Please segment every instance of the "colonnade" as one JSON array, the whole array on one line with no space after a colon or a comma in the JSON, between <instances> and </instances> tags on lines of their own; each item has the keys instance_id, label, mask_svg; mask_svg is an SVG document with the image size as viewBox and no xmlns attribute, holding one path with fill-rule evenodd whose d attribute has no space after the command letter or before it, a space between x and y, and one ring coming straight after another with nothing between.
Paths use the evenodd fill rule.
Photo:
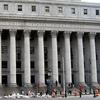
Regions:
<instances>
[{"instance_id":1,"label":"colonnade","mask_svg":"<svg viewBox=\"0 0 100 100\"><path fill-rule=\"evenodd\" d=\"M27 30L22 31L24 32L24 82L25 86L31 86L31 77L30 60L30 35L29 35L31 31ZM17 30L9 30L10 36L10 85L12 86L16 86L16 36ZM38 77L38 81L43 87L45 84L45 76L44 59L44 32L46 31L39 30L38 32L37 30L38 40L38 64L39 70ZM70 40L70 36L71 32L66 32L68 31L64 32L64 50L65 54L64 56L65 66L65 70L66 80L65 78L66 83L72 83L72 74L71 63ZM83 45L83 32L77 32L77 37L78 55L78 59L79 79L79 83L84 84L85 84L85 79L84 62ZM51 31L51 35L52 53L52 76L53 82L58 81L58 59L57 42L57 31ZM90 49L91 68L91 78L92 84L97 84L97 71L96 62L95 45L95 34L97 33L91 32L93 33L89 33ZM2 61L1 43L2 45L1 36L2 30L0 30L0 84L2 84L2 67L1 63Z\"/></svg>"}]
</instances>

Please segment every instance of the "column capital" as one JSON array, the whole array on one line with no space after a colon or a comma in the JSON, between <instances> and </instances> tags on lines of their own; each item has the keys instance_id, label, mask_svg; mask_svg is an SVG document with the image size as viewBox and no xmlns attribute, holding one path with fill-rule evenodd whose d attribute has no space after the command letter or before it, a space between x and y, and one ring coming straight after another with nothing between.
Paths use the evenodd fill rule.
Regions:
<instances>
[{"instance_id":1,"label":"column capital","mask_svg":"<svg viewBox=\"0 0 100 100\"><path fill-rule=\"evenodd\" d=\"M77 32L77 36L79 37L83 37L84 33L85 32Z\"/></svg>"},{"instance_id":2,"label":"column capital","mask_svg":"<svg viewBox=\"0 0 100 100\"><path fill-rule=\"evenodd\" d=\"M9 30L10 34L11 35L16 35L17 31L16 29L11 29Z\"/></svg>"},{"instance_id":3,"label":"column capital","mask_svg":"<svg viewBox=\"0 0 100 100\"><path fill-rule=\"evenodd\" d=\"M32 30L24 30L24 35L27 36L25 35L30 35L31 31Z\"/></svg>"},{"instance_id":4,"label":"column capital","mask_svg":"<svg viewBox=\"0 0 100 100\"><path fill-rule=\"evenodd\" d=\"M95 38L96 32L90 32L89 35L91 38Z\"/></svg>"},{"instance_id":5,"label":"column capital","mask_svg":"<svg viewBox=\"0 0 100 100\"><path fill-rule=\"evenodd\" d=\"M43 36L45 32L45 30L38 30L37 33L38 36Z\"/></svg>"},{"instance_id":6,"label":"column capital","mask_svg":"<svg viewBox=\"0 0 100 100\"><path fill-rule=\"evenodd\" d=\"M58 31L51 31L51 35L52 37L56 37L58 33Z\"/></svg>"},{"instance_id":7,"label":"column capital","mask_svg":"<svg viewBox=\"0 0 100 100\"><path fill-rule=\"evenodd\" d=\"M72 32L70 31L64 31L64 36L70 36Z\"/></svg>"}]
</instances>

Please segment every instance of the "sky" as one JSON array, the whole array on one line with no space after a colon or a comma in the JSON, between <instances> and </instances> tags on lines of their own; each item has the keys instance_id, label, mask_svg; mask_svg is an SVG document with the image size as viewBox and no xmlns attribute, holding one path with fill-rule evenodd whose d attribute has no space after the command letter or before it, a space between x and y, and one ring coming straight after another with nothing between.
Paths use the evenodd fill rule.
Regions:
<instances>
[{"instance_id":1,"label":"sky","mask_svg":"<svg viewBox=\"0 0 100 100\"><path fill-rule=\"evenodd\" d=\"M80 0L82 1L89 2L100 3L100 0Z\"/></svg>"}]
</instances>

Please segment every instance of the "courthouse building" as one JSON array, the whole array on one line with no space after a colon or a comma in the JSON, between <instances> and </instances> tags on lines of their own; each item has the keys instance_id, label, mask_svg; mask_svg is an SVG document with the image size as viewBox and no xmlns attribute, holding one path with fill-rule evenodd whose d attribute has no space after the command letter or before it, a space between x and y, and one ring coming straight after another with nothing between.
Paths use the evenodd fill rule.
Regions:
<instances>
[{"instance_id":1,"label":"courthouse building","mask_svg":"<svg viewBox=\"0 0 100 100\"><path fill-rule=\"evenodd\" d=\"M33 86L37 84L41 87L47 85L47 80L51 80L53 83L58 82L62 86L64 81L67 84L71 83L75 85L81 84L85 85L94 86L98 86L100 83L100 4L82 2L81 0L0 0L0 86L15 87L17 86L22 87L28 87Z\"/></svg>"}]
</instances>

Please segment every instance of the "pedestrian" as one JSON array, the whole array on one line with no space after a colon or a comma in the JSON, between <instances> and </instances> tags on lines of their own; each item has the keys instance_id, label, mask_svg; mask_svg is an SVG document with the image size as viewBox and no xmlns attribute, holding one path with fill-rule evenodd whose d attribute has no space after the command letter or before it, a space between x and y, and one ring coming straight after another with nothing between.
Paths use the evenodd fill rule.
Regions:
<instances>
[{"instance_id":1,"label":"pedestrian","mask_svg":"<svg viewBox=\"0 0 100 100\"><path fill-rule=\"evenodd\" d=\"M67 91L65 91L65 97L67 97Z\"/></svg>"},{"instance_id":2,"label":"pedestrian","mask_svg":"<svg viewBox=\"0 0 100 100\"><path fill-rule=\"evenodd\" d=\"M85 88L85 96L87 94L87 90Z\"/></svg>"},{"instance_id":3,"label":"pedestrian","mask_svg":"<svg viewBox=\"0 0 100 100\"><path fill-rule=\"evenodd\" d=\"M92 97L96 97L95 93L95 89L93 89L93 92L94 96Z\"/></svg>"},{"instance_id":4,"label":"pedestrian","mask_svg":"<svg viewBox=\"0 0 100 100\"><path fill-rule=\"evenodd\" d=\"M79 91L80 99L82 96L82 91Z\"/></svg>"}]
</instances>

